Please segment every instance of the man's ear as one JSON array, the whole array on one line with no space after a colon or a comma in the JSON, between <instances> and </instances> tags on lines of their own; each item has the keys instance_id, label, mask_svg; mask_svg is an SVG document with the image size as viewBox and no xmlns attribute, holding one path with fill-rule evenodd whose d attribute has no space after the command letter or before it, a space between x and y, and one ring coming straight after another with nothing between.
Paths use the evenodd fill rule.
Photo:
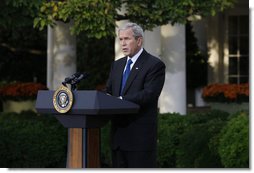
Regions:
<instances>
[{"instance_id":1,"label":"man's ear","mask_svg":"<svg viewBox=\"0 0 254 173\"><path fill-rule=\"evenodd\" d=\"M143 38L142 37L138 37L137 41L138 45L138 46L142 46Z\"/></svg>"}]
</instances>

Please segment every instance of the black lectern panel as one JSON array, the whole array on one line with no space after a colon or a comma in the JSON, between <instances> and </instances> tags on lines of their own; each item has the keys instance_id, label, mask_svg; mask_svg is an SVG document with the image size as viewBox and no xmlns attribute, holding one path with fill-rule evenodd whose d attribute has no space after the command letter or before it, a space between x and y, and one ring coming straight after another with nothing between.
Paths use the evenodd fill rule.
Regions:
<instances>
[{"instance_id":1,"label":"black lectern panel","mask_svg":"<svg viewBox=\"0 0 254 173\"><path fill-rule=\"evenodd\" d=\"M70 114L72 115L75 114L96 115L101 114L128 114L137 113L139 108L139 106L138 105L131 102L119 99L113 96L110 96L104 93L98 91L94 91L92 90L90 91L74 91L73 94L74 98L74 102L71 111L68 112L67 115ZM38 92L36 103L36 108L38 112L43 113L51 113L58 114L53 105L53 99L54 91L46 91L42 90Z\"/></svg>"},{"instance_id":2,"label":"black lectern panel","mask_svg":"<svg viewBox=\"0 0 254 173\"><path fill-rule=\"evenodd\" d=\"M137 104L114 97L101 92L92 90L90 91L74 91L73 94L74 101L71 109L68 113L61 114L56 111L53 105L53 99L54 91L42 90L38 92L36 103L36 108L39 113L49 113L54 115L65 127L70 128L97 128L103 126L111 118L117 115L125 116L129 116L129 114L133 114L138 112L139 108Z\"/></svg>"}]
</instances>

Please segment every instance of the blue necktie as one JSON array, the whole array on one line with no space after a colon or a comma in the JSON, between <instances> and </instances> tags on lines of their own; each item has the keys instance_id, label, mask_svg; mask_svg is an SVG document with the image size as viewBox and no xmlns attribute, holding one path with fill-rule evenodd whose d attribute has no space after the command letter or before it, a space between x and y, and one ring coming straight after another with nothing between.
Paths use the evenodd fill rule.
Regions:
<instances>
[{"instance_id":1,"label":"blue necktie","mask_svg":"<svg viewBox=\"0 0 254 173\"><path fill-rule=\"evenodd\" d=\"M122 96L123 89L125 85L127 80L130 73L130 67L132 63L133 63L131 59L129 59L127 63L127 65L123 75L121 89L121 94Z\"/></svg>"}]
</instances>

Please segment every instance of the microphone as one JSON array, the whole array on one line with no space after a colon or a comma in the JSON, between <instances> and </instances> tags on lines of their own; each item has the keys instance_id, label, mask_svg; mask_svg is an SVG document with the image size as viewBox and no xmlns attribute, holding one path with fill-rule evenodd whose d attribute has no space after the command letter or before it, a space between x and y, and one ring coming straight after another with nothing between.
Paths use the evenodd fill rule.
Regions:
<instances>
[{"instance_id":1,"label":"microphone","mask_svg":"<svg viewBox=\"0 0 254 173\"><path fill-rule=\"evenodd\" d=\"M79 75L79 73L76 73L74 74L69 77L65 78L65 80L61 83L65 86L67 85L65 84L70 84L73 79L76 78L77 75Z\"/></svg>"},{"instance_id":2,"label":"microphone","mask_svg":"<svg viewBox=\"0 0 254 173\"><path fill-rule=\"evenodd\" d=\"M88 77L89 75L89 74L85 72L86 73L80 73L76 74L76 76L71 82L71 84L76 84L80 82L82 80Z\"/></svg>"},{"instance_id":3,"label":"microphone","mask_svg":"<svg viewBox=\"0 0 254 173\"><path fill-rule=\"evenodd\" d=\"M85 72L86 73L82 73L78 72L74 74L69 77L65 78L64 82L61 83L65 86L67 85L65 84L71 84L71 85L79 83L79 82L89 76L89 74Z\"/></svg>"}]
</instances>

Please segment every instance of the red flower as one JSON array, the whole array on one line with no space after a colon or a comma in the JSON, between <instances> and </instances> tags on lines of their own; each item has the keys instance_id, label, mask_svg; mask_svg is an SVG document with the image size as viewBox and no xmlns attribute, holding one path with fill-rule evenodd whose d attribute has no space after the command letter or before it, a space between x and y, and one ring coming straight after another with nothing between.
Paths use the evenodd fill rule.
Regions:
<instances>
[{"instance_id":1,"label":"red flower","mask_svg":"<svg viewBox=\"0 0 254 173\"><path fill-rule=\"evenodd\" d=\"M46 86L40 83L35 83L32 82L28 83L15 83L7 85L4 86L0 88L0 98L3 100L24 100L35 99L37 95L38 90L46 90L47 88Z\"/></svg>"},{"instance_id":2,"label":"red flower","mask_svg":"<svg viewBox=\"0 0 254 173\"><path fill-rule=\"evenodd\" d=\"M203 98L207 101L226 102L237 102L248 101L249 97L249 84L247 83L245 84L211 84L203 88L203 95L202 93Z\"/></svg>"}]
</instances>

